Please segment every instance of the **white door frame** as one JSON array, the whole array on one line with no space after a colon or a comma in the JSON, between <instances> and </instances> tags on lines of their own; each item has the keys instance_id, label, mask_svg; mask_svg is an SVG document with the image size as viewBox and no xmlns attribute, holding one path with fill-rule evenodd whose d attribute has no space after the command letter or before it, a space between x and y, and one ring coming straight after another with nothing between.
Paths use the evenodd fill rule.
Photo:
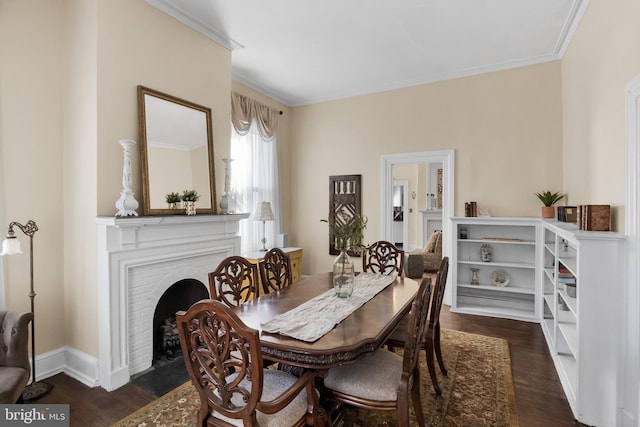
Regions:
<instances>
[{"instance_id":1,"label":"white door frame","mask_svg":"<svg viewBox=\"0 0 640 427\"><path fill-rule=\"evenodd\" d=\"M625 91L626 113L627 190L625 220L626 247L627 257L625 261L627 265L623 299L626 303L623 309L624 314L622 347L623 351L619 361L618 382L620 417L617 424L625 427L640 425L640 317L638 311L640 307L640 293L638 286L640 279L640 207L638 197L640 189L640 74L628 83Z\"/></svg>"},{"instance_id":2,"label":"white door frame","mask_svg":"<svg viewBox=\"0 0 640 427\"><path fill-rule=\"evenodd\" d=\"M442 208L443 230L443 256L451 257L451 245L453 241L451 233L452 226L451 221L454 212L455 194L455 150L442 150L436 151L390 154L382 156L381 214L382 239L387 240L392 239L392 232L393 220L392 216L393 178L393 166L397 164L412 164L443 163L443 204ZM444 303L450 305L451 300L451 286L446 286Z\"/></svg>"}]
</instances>

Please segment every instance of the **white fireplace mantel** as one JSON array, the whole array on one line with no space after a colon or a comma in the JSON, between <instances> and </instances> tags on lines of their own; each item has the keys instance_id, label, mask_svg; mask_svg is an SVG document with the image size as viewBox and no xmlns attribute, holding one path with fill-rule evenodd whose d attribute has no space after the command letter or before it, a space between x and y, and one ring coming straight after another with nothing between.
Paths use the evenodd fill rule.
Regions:
<instances>
[{"instance_id":1,"label":"white fireplace mantel","mask_svg":"<svg viewBox=\"0 0 640 427\"><path fill-rule=\"evenodd\" d=\"M98 217L98 260L99 354L100 385L109 392L129 382L131 376L150 367L153 356L153 339L152 324L155 307L163 293L171 286L181 280L189 278L196 279L206 285L208 272L213 271L220 261L229 256L241 254L239 231L239 221L248 218L249 214L220 215L121 217Z\"/></svg>"}]
</instances>

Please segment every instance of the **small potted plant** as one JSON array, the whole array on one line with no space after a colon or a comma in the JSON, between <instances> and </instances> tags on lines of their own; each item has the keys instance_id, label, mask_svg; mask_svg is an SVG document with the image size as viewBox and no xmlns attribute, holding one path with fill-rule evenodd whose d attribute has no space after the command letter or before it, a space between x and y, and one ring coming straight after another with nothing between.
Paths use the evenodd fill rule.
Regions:
<instances>
[{"instance_id":1,"label":"small potted plant","mask_svg":"<svg viewBox=\"0 0 640 427\"><path fill-rule=\"evenodd\" d=\"M195 202L199 200L200 196L196 190L184 190L182 194L182 199L184 208L187 215L195 215L196 213Z\"/></svg>"},{"instance_id":2,"label":"small potted plant","mask_svg":"<svg viewBox=\"0 0 640 427\"><path fill-rule=\"evenodd\" d=\"M555 209L553 205L565 196L558 192L552 193L549 191L545 191L540 193L535 193L535 194L543 204L542 211L542 218L555 218Z\"/></svg>"},{"instance_id":3,"label":"small potted plant","mask_svg":"<svg viewBox=\"0 0 640 427\"><path fill-rule=\"evenodd\" d=\"M178 204L181 200L181 196L177 193L175 192L171 192L166 195L166 201L169 205L169 209L175 209L177 206L177 202Z\"/></svg>"}]
</instances>

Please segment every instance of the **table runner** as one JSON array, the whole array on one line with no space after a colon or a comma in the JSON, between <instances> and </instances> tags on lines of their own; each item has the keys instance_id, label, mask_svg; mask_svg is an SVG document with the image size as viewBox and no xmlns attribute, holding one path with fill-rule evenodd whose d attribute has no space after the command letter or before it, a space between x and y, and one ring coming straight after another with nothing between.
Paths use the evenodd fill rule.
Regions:
<instances>
[{"instance_id":1,"label":"table runner","mask_svg":"<svg viewBox=\"0 0 640 427\"><path fill-rule=\"evenodd\" d=\"M304 341L311 342L318 340L335 326L397 279L395 276L363 272L355 277L353 294L348 298L340 298L336 296L335 290L331 289L319 295L295 308L276 316L269 321L261 324L263 331L285 335Z\"/></svg>"}]
</instances>

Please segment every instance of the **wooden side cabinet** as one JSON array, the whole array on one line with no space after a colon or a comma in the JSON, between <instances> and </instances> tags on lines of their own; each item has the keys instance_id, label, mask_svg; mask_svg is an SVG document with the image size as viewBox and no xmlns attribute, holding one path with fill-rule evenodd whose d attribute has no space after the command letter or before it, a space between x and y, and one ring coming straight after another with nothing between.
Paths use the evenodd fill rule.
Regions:
<instances>
[{"instance_id":1,"label":"wooden side cabinet","mask_svg":"<svg viewBox=\"0 0 640 427\"><path fill-rule=\"evenodd\" d=\"M279 248L289 255L292 272L292 277L294 283L300 280L302 276L302 263L303 249L296 247L287 247L285 248ZM255 251L253 252L249 252L244 255L249 261L256 264L260 262L263 258L266 252L262 251ZM259 291L262 296L262 289L260 284Z\"/></svg>"}]
</instances>

